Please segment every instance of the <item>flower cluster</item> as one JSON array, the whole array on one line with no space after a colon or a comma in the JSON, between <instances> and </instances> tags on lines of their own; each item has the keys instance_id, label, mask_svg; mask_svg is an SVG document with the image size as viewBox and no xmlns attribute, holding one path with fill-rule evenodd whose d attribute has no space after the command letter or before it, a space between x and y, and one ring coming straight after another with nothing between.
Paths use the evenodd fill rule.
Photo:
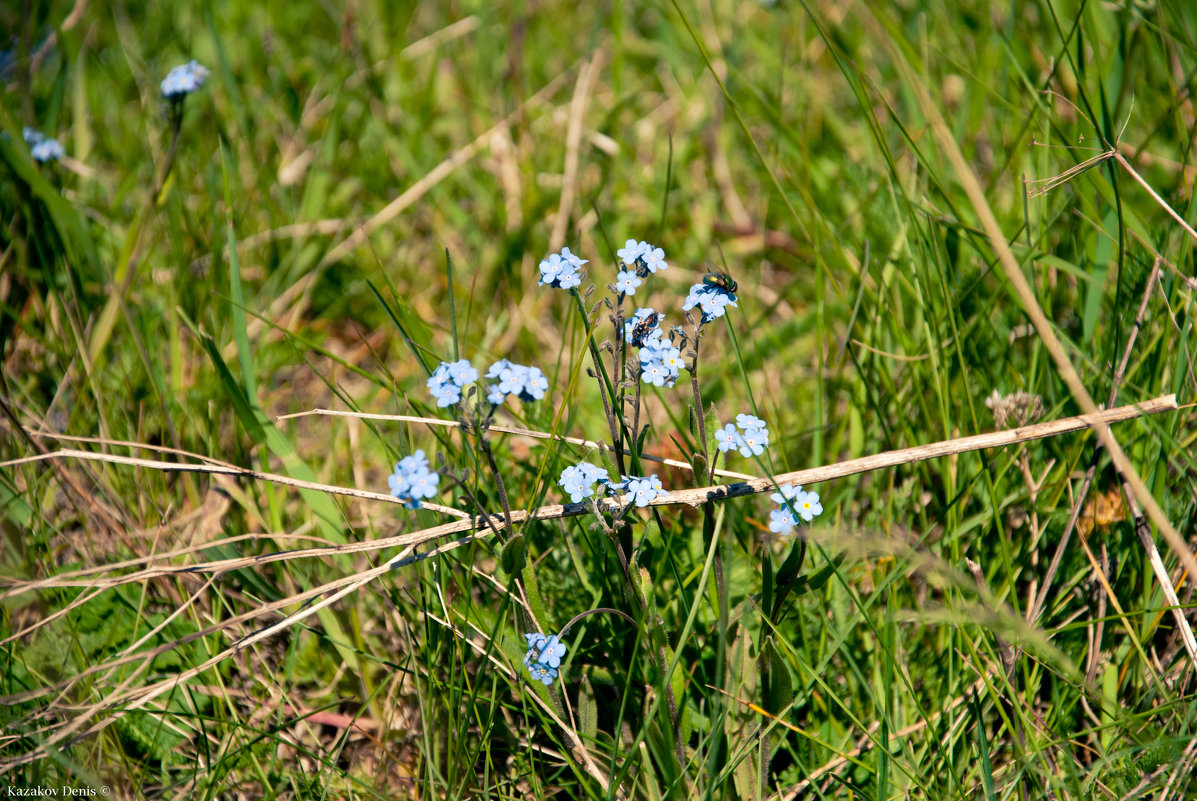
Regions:
<instances>
[{"instance_id":1,"label":"flower cluster","mask_svg":"<svg viewBox=\"0 0 1197 801\"><path fill-rule=\"evenodd\" d=\"M416 450L412 455L402 458L396 465L394 472L389 476L388 481L392 495L402 500L407 509L418 509L421 505L421 500L433 497L439 484L439 474L430 471L430 464L423 450Z\"/></svg>"},{"instance_id":2,"label":"flower cluster","mask_svg":"<svg viewBox=\"0 0 1197 801\"><path fill-rule=\"evenodd\" d=\"M176 67L171 70L161 84L161 93L163 97L173 101L180 101L188 95L200 89L210 71L194 60L187 63Z\"/></svg>"},{"instance_id":3,"label":"flower cluster","mask_svg":"<svg viewBox=\"0 0 1197 801\"><path fill-rule=\"evenodd\" d=\"M785 484L779 487L780 492L771 494L770 498L781 507L771 511L769 529L775 533L788 534L799 524L798 517L808 523L823 511L818 493L803 491L801 486Z\"/></svg>"},{"instance_id":4,"label":"flower cluster","mask_svg":"<svg viewBox=\"0 0 1197 801\"><path fill-rule=\"evenodd\" d=\"M672 387L680 374L680 370L684 365L679 348L673 346L672 342L657 336L646 341L639 354L641 365L641 375L644 381L658 387Z\"/></svg>"},{"instance_id":5,"label":"flower cluster","mask_svg":"<svg viewBox=\"0 0 1197 801\"><path fill-rule=\"evenodd\" d=\"M540 275L539 284L566 289L572 289L578 287L581 283L582 278L581 267L589 262L571 253L568 247L564 247L560 254L553 254L540 262L539 267Z\"/></svg>"},{"instance_id":6,"label":"flower cluster","mask_svg":"<svg viewBox=\"0 0 1197 801\"><path fill-rule=\"evenodd\" d=\"M612 493L623 491L623 502L628 503L633 503L639 508L643 508L656 498L669 497L669 492L664 489L658 475L654 474L646 477L632 476L622 476L622 481L608 484L608 491Z\"/></svg>"},{"instance_id":7,"label":"flower cluster","mask_svg":"<svg viewBox=\"0 0 1197 801\"><path fill-rule=\"evenodd\" d=\"M765 421L752 415L738 414L736 424L729 423L714 433L719 451L725 453L737 448L743 457L747 458L757 455L761 455L768 444L770 435Z\"/></svg>"},{"instance_id":8,"label":"flower cluster","mask_svg":"<svg viewBox=\"0 0 1197 801\"><path fill-rule=\"evenodd\" d=\"M596 482L607 483L609 479L608 471L587 462L582 462L576 465L565 468L562 472L558 483L569 496L574 504L594 495L593 487Z\"/></svg>"},{"instance_id":9,"label":"flower cluster","mask_svg":"<svg viewBox=\"0 0 1197 801\"><path fill-rule=\"evenodd\" d=\"M626 342L640 349L639 355L641 370L641 376L647 383L660 387L666 386L672 387L680 373L680 369L684 366L680 349L674 346L671 338L666 338L660 326L661 315L651 308L638 308L632 316L624 321L623 337Z\"/></svg>"},{"instance_id":10,"label":"flower cluster","mask_svg":"<svg viewBox=\"0 0 1197 801\"><path fill-rule=\"evenodd\" d=\"M514 395L527 402L543 398L549 386L547 378L539 368L515 364L505 359L500 359L491 366L485 377L489 379L498 379L498 383L490 385L488 389L488 401L496 406L503 403L507 395Z\"/></svg>"},{"instance_id":11,"label":"flower cluster","mask_svg":"<svg viewBox=\"0 0 1197 801\"><path fill-rule=\"evenodd\" d=\"M23 127L22 132L23 139L30 148L30 153L33 159L39 162L44 163L62 158L65 154L63 146L56 138L47 137L32 127Z\"/></svg>"},{"instance_id":12,"label":"flower cluster","mask_svg":"<svg viewBox=\"0 0 1197 801\"><path fill-rule=\"evenodd\" d=\"M667 269L669 265L664 261L664 251L645 242L630 239L616 252L622 264L627 268L618 273L615 287L617 292L631 296L635 295L636 289L641 284L644 277L650 274Z\"/></svg>"},{"instance_id":13,"label":"flower cluster","mask_svg":"<svg viewBox=\"0 0 1197 801\"><path fill-rule=\"evenodd\" d=\"M548 687L558 675L561 662L566 653L566 647L555 634L547 636L539 633L525 633L529 648L523 661L532 679L541 682Z\"/></svg>"},{"instance_id":14,"label":"flower cluster","mask_svg":"<svg viewBox=\"0 0 1197 801\"><path fill-rule=\"evenodd\" d=\"M643 241L638 242L632 238L626 241L625 246L617 251L617 255L622 263L637 276L642 277L667 269L668 265L665 260L663 250Z\"/></svg>"},{"instance_id":15,"label":"flower cluster","mask_svg":"<svg viewBox=\"0 0 1197 801\"><path fill-rule=\"evenodd\" d=\"M444 362L439 365L427 382L427 386L437 403L438 407L446 407L457 403L461 400L462 392L465 386L474 382L478 379L478 370L472 367L468 360L463 359L452 363Z\"/></svg>"},{"instance_id":16,"label":"flower cluster","mask_svg":"<svg viewBox=\"0 0 1197 801\"><path fill-rule=\"evenodd\" d=\"M539 368L515 364L504 358L491 365L484 378L499 380L487 387L487 400L496 407L503 403L507 395L514 395L527 402L543 398L548 388L548 380ZM466 359L453 362L442 362L427 381L427 385L439 408L451 406L461 400L464 388L478 380L480 374Z\"/></svg>"},{"instance_id":17,"label":"flower cluster","mask_svg":"<svg viewBox=\"0 0 1197 801\"><path fill-rule=\"evenodd\" d=\"M724 287L709 282L692 285L683 306L683 311L689 311L696 306L700 308L702 316L700 321L704 324L724 315L727 306L738 307L736 294Z\"/></svg>"}]
</instances>

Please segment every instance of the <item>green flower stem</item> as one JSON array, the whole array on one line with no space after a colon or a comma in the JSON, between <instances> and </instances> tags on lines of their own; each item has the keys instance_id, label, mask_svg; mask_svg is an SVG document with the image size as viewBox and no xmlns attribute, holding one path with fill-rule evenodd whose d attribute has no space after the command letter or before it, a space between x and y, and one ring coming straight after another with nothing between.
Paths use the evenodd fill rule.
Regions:
<instances>
[{"instance_id":1,"label":"green flower stem","mask_svg":"<svg viewBox=\"0 0 1197 801\"><path fill-rule=\"evenodd\" d=\"M492 474L505 516L506 530L510 536L512 530L512 518L510 506L504 483L492 452L489 437L489 428L478 430L479 446L486 458Z\"/></svg>"},{"instance_id":2,"label":"green flower stem","mask_svg":"<svg viewBox=\"0 0 1197 801\"><path fill-rule=\"evenodd\" d=\"M622 476L626 474L623 452L623 436L624 426L622 408L612 408L612 403L617 396L613 385L604 367L594 340L594 331L577 290L571 289L570 294L574 299L582 318L587 334L587 343L596 372L600 378L600 393L611 432L617 467Z\"/></svg>"}]
</instances>

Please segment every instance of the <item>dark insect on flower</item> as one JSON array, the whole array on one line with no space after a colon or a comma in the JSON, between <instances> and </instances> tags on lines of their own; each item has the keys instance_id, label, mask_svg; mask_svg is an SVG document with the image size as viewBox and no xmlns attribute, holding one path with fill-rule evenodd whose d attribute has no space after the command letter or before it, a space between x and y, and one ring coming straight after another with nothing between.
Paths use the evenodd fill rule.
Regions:
<instances>
[{"instance_id":1,"label":"dark insect on flower","mask_svg":"<svg viewBox=\"0 0 1197 801\"><path fill-rule=\"evenodd\" d=\"M665 318L663 314L650 313L645 317L638 321L632 329L629 339L632 345L638 347L643 346L646 337L659 326L659 321Z\"/></svg>"},{"instance_id":2,"label":"dark insect on flower","mask_svg":"<svg viewBox=\"0 0 1197 801\"><path fill-rule=\"evenodd\" d=\"M728 273L716 270L712 270L703 275L703 284L730 294L735 294L738 289L737 283Z\"/></svg>"}]
</instances>

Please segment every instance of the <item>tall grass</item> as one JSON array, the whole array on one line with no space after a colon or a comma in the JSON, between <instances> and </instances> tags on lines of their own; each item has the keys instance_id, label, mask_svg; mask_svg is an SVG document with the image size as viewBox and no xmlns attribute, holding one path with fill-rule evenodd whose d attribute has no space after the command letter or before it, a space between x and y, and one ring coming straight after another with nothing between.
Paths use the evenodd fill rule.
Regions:
<instances>
[{"instance_id":1,"label":"tall grass","mask_svg":"<svg viewBox=\"0 0 1197 801\"><path fill-rule=\"evenodd\" d=\"M0 60L0 412L0 609L0 785L113 792L128 798L1188 798L1197 797L1191 571L1197 503L1193 398L1193 105L1197 19L1183 2L878 3L239 4L214 0L192 7L48 4L0 11L11 48ZM622 345L601 303L628 237L661 245L670 265L618 308L654 307L680 326L682 298L713 264L737 282L738 306L705 328L697 364L668 389L619 380ZM825 512L788 539L769 530L776 477L866 456L1165 398L1117 423L866 470L805 473ZM501 358L542 368L550 386L543 401L505 401L487 426L461 427L459 407L437 408L425 384L438 363L468 358L480 371ZM561 505L560 471L585 458L614 472L625 454L630 474L657 474L673 495L625 516ZM386 493L392 465L420 448L440 467L440 493L413 511ZM767 420L772 438L759 458L712 458L715 430L741 412ZM533 681L525 666L526 631L552 632L596 609L561 635L568 652L552 685ZM538 262L564 245L590 261L580 295L538 285ZM212 72L175 118L158 90L167 70L194 57ZM67 157L47 164L31 160L22 125L61 139Z\"/></svg>"}]
</instances>

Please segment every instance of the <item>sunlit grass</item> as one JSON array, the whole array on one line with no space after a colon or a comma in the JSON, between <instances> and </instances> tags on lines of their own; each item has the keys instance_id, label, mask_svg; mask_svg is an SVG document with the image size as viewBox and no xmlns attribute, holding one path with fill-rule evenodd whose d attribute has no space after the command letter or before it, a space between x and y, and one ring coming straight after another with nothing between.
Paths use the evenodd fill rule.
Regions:
<instances>
[{"instance_id":1,"label":"sunlit grass","mask_svg":"<svg viewBox=\"0 0 1197 801\"><path fill-rule=\"evenodd\" d=\"M119 797L1176 798L1194 794L1193 654L1184 643L1197 498L1194 461L1192 80L1197 29L1184 4L895 4L615 3L604 6L212 4L193 8L50 6L0 13L14 37L0 104L0 280L3 663L0 785L113 788ZM699 350L699 408L686 369L672 388L620 383L606 287L617 282L617 251L629 237L662 246L670 269L644 278L621 312L651 306L682 326L682 299L713 265L736 281L738 304L706 329ZM811 484L825 512L804 529L808 549L771 534L770 476L995 430L994 404L1021 425L1083 412L1078 385L1099 404L1123 407L1176 393L1179 406L1110 427L1141 487L1125 491L1109 449L1086 431L915 461ZM562 510L561 470L584 459L618 474L609 393L641 398L623 472L658 476L677 499L628 512L629 530ZM501 358L542 369L550 387L543 401L505 401L489 434L421 421L456 419L426 387L437 364L460 358L482 371ZM441 488L418 512L377 498L399 458L426 451ZM716 430L744 412L769 423L767 451L708 462ZM581 614L572 628L556 682L532 682L524 663L529 626L550 635ZM538 262L565 246L589 261L582 298L538 283ZM174 117L158 86L170 68L194 58L212 72ZM66 157L40 165L22 144L25 124L61 140ZM759 493L707 504L692 489L760 476ZM119 459L220 464L184 472ZM64 447L97 457L28 461ZM367 413L279 418L319 408Z\"/></svg>"}]
</instances>

